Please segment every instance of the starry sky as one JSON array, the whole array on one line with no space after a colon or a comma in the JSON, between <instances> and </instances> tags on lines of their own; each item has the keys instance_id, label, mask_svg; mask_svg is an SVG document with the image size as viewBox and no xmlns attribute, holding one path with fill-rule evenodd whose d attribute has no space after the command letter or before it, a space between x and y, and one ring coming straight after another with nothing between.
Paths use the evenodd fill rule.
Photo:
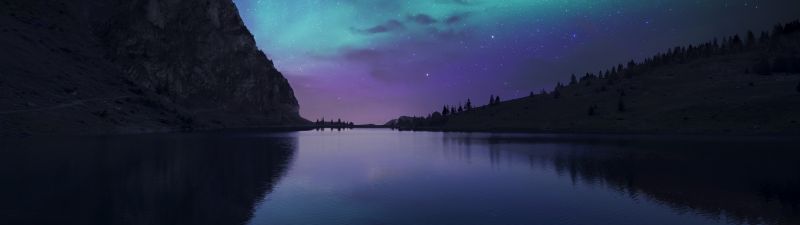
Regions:
<instances>
[{"instance_id":1,"label":"starry sky","mask_svg":"<svg viewBox=\"0 0 800 225\"><path fill-rule=\"evenodd\" d=\"M247 26L255 36L258 46L270 57L291 83L300 103L301 115L312 120L338 118L359 123L382 123L402 115L426 115L446 104L457 104L469 98L477 105L487 104L489 95L499 95L504 99L527 96L529 92L552 88L556 82L568 80L570 75L598 71L632 59L639 60L671 47L699 43L716 37L744 32L749 29L756 31L769 30L775 24L800 18L800 1L796 0L290 0L234 0Z\"/></svg>"}]
</instances>

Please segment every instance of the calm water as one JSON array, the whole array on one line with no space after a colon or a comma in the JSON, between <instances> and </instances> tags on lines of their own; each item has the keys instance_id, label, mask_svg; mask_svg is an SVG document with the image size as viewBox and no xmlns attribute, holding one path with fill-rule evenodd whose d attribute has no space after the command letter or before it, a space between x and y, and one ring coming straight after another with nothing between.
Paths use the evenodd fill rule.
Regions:
<instances>
[{"instance_id":1,"label":"calm water","mask_svg":"<svg viewBox=\"0 0 800 225\"><path fill-rule=\"evenodd\" d=\"M541 224L546 225L583 224L800 224L800 143L787 138L746 138L554 135L412 132L399 132L388 130L346 130L342 131L313 131L286 133L238 132L79 138L36 138L0 140L0 224L165 224L388 225Z\"/></svg>"}]
</instances>

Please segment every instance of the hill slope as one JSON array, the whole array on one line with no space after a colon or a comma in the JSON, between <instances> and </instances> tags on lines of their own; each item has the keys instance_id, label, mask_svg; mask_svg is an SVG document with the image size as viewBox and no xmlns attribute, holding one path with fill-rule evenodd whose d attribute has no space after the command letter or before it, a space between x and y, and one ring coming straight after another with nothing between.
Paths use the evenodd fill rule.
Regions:
<instances>
[{"instance_id":1,"label":"hill slope","mask_svg":"<svg viewBox=\"0 0 800 225\"><path fill-rule=\"evenodd\" d=\"M298 104L286 79L274 67L272 63L256 46L252 36L243 24L231 0L177 0L173 1L133 0L94 1L88 0L32 0L26 1L0 0L0 66L0 133L118 133L253 126L268 126L307 123L298 114Z\"/></svg>"},{"instance_id":2,"label":"hill slope","mask_svg":"<svg viewBox=\"0 0 800 225\"><path fill-rule=\"evenodd\" d=\"M428 130L570 132L634 133L641 132L664 133L800 133L800 43L800 23L794 22L783 26L778 26L771 34L763 33L759 39L752 34L745 38L734 37L726 38L720 44L716 41L705 43L698 46L678 47L638 63L631 62L626 66L620 65L598 75L590 73L568 85L559 85L551 92L494 104L444 116L439 111L424 118L405 117L391 121L387 125L403 129Z\"/></svg>"}]
</instances>

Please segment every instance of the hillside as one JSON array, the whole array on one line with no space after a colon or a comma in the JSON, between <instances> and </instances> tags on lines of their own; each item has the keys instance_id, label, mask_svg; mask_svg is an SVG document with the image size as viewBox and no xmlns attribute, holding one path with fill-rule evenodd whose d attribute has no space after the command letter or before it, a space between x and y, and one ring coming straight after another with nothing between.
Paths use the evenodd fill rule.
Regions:
<instances>
[{"instance_id":1,"label":"hillside","mask_svg":"<svg viewBox=\"0 0 800 225\"><path fill-rule=\"evenodd\" d=\"M131 0L93 1L89 0L0 0L0 66L0 134L30 134L133 133L187 129L210 129L230 127L279 126L308 123L298 115L298 103L286 79L274 67L271 61L256 47L254 39L243 23L232 0L175 1Z\"/></svg>"},{"instance_id":2,"label":"hillside","mask_svg":"<svg viewBox=\"0 0 800 225\"><path fill-rule=\"evenodd\" d=\"M573 81L566 85L559 84L551 91L461 111L454 108L446 110L454 113L435 112L426 117L404 117L391 121L387 125L402 129L419 130L567 132L610 133L785 133L800 133L800 22L776 26L772 32L764 32L758 37L752 32L742 38L738 35L693 46L674 48L638 63L632 61L625 65L619 65L600 73L588 73L581 78L573 77Z\"/></svg>"}]
</instances>

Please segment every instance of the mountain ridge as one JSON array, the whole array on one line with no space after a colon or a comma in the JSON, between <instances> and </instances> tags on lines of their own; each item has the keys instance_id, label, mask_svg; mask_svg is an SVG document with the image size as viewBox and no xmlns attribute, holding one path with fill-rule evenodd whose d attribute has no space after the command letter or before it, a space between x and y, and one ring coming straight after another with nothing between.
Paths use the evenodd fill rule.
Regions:
<instances>
[{"instance_id":1,"label":"mountain ridge","mask_svg":"<svg viewBox=\"0 0 800 225\"><path fill-rule=\"evenodd\" d=\"M469 106L445 106L442 111L432 113L425 117L403 117L387 122L387 126L407 130L484 131L503 131L589 133L656 133L771 134L800 133L800 75L800 26L800 22L795 21L775 26L772 32L763 32L758 36L750 31L744 38L736 35L695 45L676 47L640 62L631 61L626 65L620 64L596 74L588 73L582 77L573 76L569 85L558 83L553 90L503 102L493 95L488 105L473 108Z\"/></svg>"},{"instance_id":2,"label":"mountain ridge","mask_svg":"<svg viewBox=\"0 0 800 225\"><path fill-rule=\"evenodd\" d=\"M257 48L253 36L245 26L233 2L229 0L209 0L199 1L175 0L89 1L43 0L21 1L1 0L0 5L0 28L4 52L0 56L4 63L0 65L0 133L62 134L67 133L135 133L184 130L305 125L309 122L298 115L299 105L288 82L263 52Z\"/></svg>"}]
</instances>

